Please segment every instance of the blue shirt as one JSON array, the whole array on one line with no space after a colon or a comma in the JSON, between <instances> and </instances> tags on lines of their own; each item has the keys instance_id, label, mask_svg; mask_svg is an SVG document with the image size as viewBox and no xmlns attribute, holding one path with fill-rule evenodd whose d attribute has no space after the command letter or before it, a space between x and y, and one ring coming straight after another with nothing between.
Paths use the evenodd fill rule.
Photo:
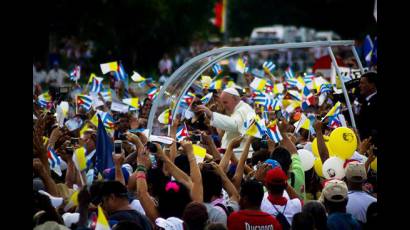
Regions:
<instances>
[{"instance_id":1,"label":"blue shirt","mask_svg":"<svg viewBox=\"0 0 410 230\"><path fill-rule=\"evenodd\" d=\"M327 221L327 226L329 230L360 230L361 228L360 224L353 218L351 214L347 213L336 212L329 214Z\"/></svg>"}]
</instances>

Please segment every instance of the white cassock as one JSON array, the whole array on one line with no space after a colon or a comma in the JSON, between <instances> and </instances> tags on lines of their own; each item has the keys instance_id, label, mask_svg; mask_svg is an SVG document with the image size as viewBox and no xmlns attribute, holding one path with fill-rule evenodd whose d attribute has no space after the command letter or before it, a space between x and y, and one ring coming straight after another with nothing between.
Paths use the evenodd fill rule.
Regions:
<instances>
[{"instance_id":1,"label":"white cassock","mask_svg":"<svg viewBox=\"0 0 410 230\"><path fill-rule=\"evenodd\" d=\"M234 112L229 116L214 112L212 117L211 124L214 127L224 130L225 132L222 139L221 147L226 149L231 140L245 132L243 125L246 119L250 116L255 115L255 111L251 106L241 100L234 109ZM239 148L234 149L234 153L238 160L243 150L244 144L244 139ZM251 147L249 153L250 154L253 152Z\"/></svg>"}]
</instances>

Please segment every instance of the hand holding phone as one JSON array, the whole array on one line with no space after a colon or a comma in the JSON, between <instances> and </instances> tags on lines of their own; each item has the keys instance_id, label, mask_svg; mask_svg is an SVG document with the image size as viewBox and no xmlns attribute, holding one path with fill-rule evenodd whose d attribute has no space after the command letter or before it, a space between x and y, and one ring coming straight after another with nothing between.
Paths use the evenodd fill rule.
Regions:
<instances>
[{"instance_id":1,"label":"hand holding phone","mask_svg":"<svg viewBox=\"0 0 410 230\"><path fill-rule=\"evenodd\" d=\"M122 141L120 140L115 140L114 143L114 151L117 155L118 154L122 153Z\"/></svg>"}]
</instances>

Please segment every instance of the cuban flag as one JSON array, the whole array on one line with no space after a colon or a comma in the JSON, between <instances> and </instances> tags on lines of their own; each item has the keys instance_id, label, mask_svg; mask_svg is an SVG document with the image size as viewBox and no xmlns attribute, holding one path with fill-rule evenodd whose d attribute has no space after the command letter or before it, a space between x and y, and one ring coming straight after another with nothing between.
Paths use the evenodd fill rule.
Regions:
<instances>
[{"instance_id":1,"label":"cuban flag","mask_svg":"<svg viewBox=\"0 0 410 230\"><path fill-rule=\"evenodd\" d=\"M152 87L152 88L148 90L147 95L148 93L148 97L150 100L154 100L159 92L157 87Z\"/></svg>"},{"instance_id":2,"label":"cuban flag","mask_svg":"<svg viewBox=\"0 0 410 230\"><path fill-rule=\"evenodd\" d=\"M303 79L306 84L312 83L312 82L315 77L315 75L313 74L308 74L304 76Z\"/></svg>"},{"instance_id":3,"label":"cuban flag","mask_svg":"<svg viewBox=\"0 0 410 230\"><path fill-rule=\"evenodd\" d=\"M125 71L121 62L120 62L117 67L117 71L114 72L114 76L116 81L120 81L120 80L124 81L128 76Z\"/></svg>"},{"instance_id":4,"label":"cuban flag","mask_svg":"<svg viewBox=\"0 0 410 230\"><path fill-rule=\"evenodd\" d=\"M181 106L188 107L191 105L194 100L194 99L196 96L196 95L190 92L187 93L187 94L182 97L181 102Z\"/></svg>"},{"instance_id":5,"label":"cuban flag","mask_svg":"<svg viewBox=\"0 0 410 230\"><path fill-rule=\"evenodd\" d=\"M266 73L272 73L276 66L272 61L265 61L263 64L263 69L264 69Z\"/></svg>"},{"instance_id":6,"label":"cuban flag","mask_svg":"<svg viewBox=\"0 0 410 230\"><path fill-rule=\"evenodd\" d=\"M184 124L185 125L181 126L177 129L176 138L178 142L183 140L185 138L189 136L188 133L188 131L186 125Z\"/></svg>"},{"instance_id":7,"label":"cuban flag","mask_svg":"<svg viewBox=\"0 0 410 230\"><path fill-rule=\"evenodd\" d=\"M102 86L103 86L102 84L103 78L97 77L93 77L92 79L92 83L90 87L90 91L96 93L98 93L102 91Z\"/></svg>"},{"instance_id":8,"label":"cuban flag","mask_svg":"<svg viewBox=\"0 0 410 230\"><path fill-rule=\"evenodd\" d=\"M270 126L267 130L266 133L269 137L272 140L276 143L279 143L283 138L280 132L278 127L277 126L276 121L275 124Z\"/></svg>"},{"instance_id":9,"label":"cuban flag","mask_svg":"<svg viewBox=\"0 0 410 230\"><path fill-rule=\"evenodd\" d=\"M314 104L315 102L315 98L314 96L310 91L306 85L303 90L303 95L302 110L306 110L309 106Z\"/></svg>"},{"instance_id":10,"label":"cuban flag","mask_svg":"<svg viewBox=\"0 0 410 230\"><path fill-rule=\"evenodd\" d=\"M273 90L273 84L271 80L267 80L265 87L265 92L268 93L272 92Z\"/></svg>"},{"instance_id":11,"label":"cuban flag","mask_svg":"<svg viewBox=\"0 0 410 230\"><path fill-rule=\"evenodd\" d=\"M55 150L50 147L49 146L47 153L48 160L50 167L50 169L54 171L58 176L60 176L62 175L61 168L61 162L59 157L55 151Z\"/></svg>"},{"instance_id":12,"label":"cuban flag","mask_svg":"<svg viewBox=\"0 0 410 230\"><path fill-rule=\"evenodd\" d=\"M81 69L79 65L76 65L72 71L71 71L69 76L72 81L76 81L79 80L80 76Z\"/></svg>"},{"instance_id":13,"label":"cuban flag","mask_svg":"<svg viewBox=\"0 0 410 230\"><path fill-rule=\"evenodd\" d=\"M328 127L332 128L334 129L342 126L342 124L339 118L337 117L339 116L329 116L329 120Z\"/></svg>"},{"instance_id":14,"label":"cuban flag","mask_svg":"<svg viewBox=\"0 0 410 230\"><path fill-rule=\"evenodd\" d=\"M212 68L213 71L215 75L216 76L220 75L222 73L222 69L221 65L217 64L215 64Z\"/></svg>"},{"instance_id":15,"label":"cuban flag","mask_svg":"<svg viewBox=\"0 0 410 230\"><path fill-rule=\"evenodd\" d=\"M91 108L93 103L93 99L90 96L86 95L78 95L77 98L77 105L82 107L85 108L88 112Z\"/></svg>"},{"instance_id":16,"label":"cuban flag","mask_svg":"<svg viewBox=\"0 0 410 230\"><path fill-rule=\"evenodd\" d=\"M333 90L332 84L322 84L320 87L320 91L321 95L323 93L331 93Z\"/></svg>"},{"instance_id":17,"label":"cuban flag","mask_svg":"<svg viewBox=\"0 0 410 230\"><path fill-rule=\"evenodd\" d=\"M292 69L290 68L292 67L288 67L287 69L286 67L285 74L285 78L288 79L294 78L294 73Z\"/></svg>"},{"instance_id":18,"label":"cuban flag","mask_svg":"<svg viewBox=\"0 0 410 230\"><path fill-rule=\"evenodd\" d=\"M295 90L289 90L288 93L292 99L298 101L302 101L302 98L300 92L299 92Z\"/></svg>"}]
</instances>

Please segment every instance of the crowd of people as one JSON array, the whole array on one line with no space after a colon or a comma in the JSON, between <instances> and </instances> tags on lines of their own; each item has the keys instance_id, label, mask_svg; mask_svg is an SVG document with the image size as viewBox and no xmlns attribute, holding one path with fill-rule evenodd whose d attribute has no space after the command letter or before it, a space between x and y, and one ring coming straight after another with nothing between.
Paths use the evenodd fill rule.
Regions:
<instances>
[{"instance_id":1,"label":"crowd of people","mask_svg":"<svg viewBox=\"0 0 410 230\"><path fill-rule=\"evenodd\" d=\"M186 110L192 112L190 117L185 113L170 115L161 125L169 130L167 135L171 142L152 139L147 126L151 107L157 100L158 91L178 65L173 63L167 54L158 64L159 73L166 76L157 82L141 78L136 80L136 86L129 86L114 70L104 75L105 84L94 85L94 80L83 86L69 79L71 74L61 70L56 62L48 73L33 68L33 229L163 229L168 230L259 229L376 229L377 209L377 155L379 151L378 122L371 117L378 112L377 93L377 72L369 72L362 75L356 93L352 95L357 127L352 127L350 119L341 122L339 118L346 112L346 103L336 95L326 81L314 81L320 74L306 78L302 71L294 72L291 78L286 71L270 72L258 55L250 56L247 63L263 68L262 72L230 70L228 65L223 71L216 71L210 84L199 78L195 83L201 90L191 88L184 99ZM355 145L348 158L342 158L342 173L333 168L334 172L324 170L327 161L341 156L334 152L328 142L332 132L341 127L351 130L354 136L342 135L345 141L355 139ZM262 87L252 84L261 77L268 79ZM306 126L300 124L306 115L311 122ZM315 158L309 164L305 152ZM301 91L300 98L294 95L294 91ZM272 107L268 100L279 102ZM70 85L68 92L63 90L65 85ZM277 89L275 85L282 85L284 89ZM262 94L263 103L257 101ZM136 104L129 102L137 98ZM238 81L246 86L240 87Z\"/></svg>"}]
</instances>

